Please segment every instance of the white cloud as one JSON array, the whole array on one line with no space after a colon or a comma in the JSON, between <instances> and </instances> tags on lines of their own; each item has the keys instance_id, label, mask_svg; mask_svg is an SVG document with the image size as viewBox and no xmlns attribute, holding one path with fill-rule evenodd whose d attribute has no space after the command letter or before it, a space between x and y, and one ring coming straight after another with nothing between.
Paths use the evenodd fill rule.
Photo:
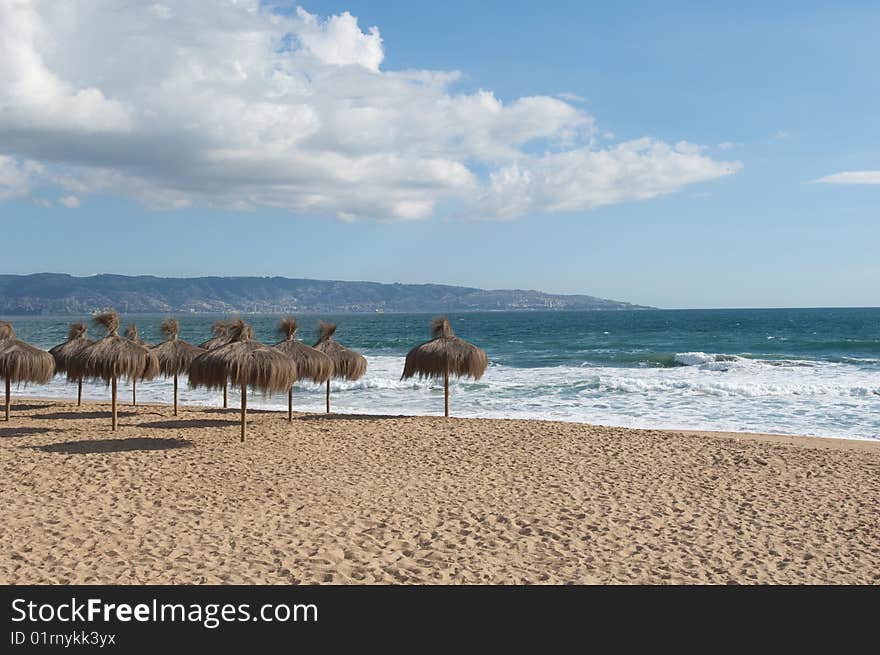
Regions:
<instances>
[{"instance_id":1,"label":"white cloud","mask_svg":"<svg viewBox=\"0 0 880 655\"><path fill-rule=\"evenodd\" d=\"M35 206L42 208L52 208L53 204L50 200L42 198L33 198L32 201Z\"/></svg>"},{"instance_id":2,"label":"white cloud","mask_svg":"<svg viewBox=\"0 0 880 655\"><path fill-rule=\"evenodd\" d=\"M71 209L80 207L80 201L78 197L74 195L68 195L58 199L59 204L63 205L65 207Z\"/></svg>"},{"instance_id":3,"label":"white cloud","mask_svg":"<svg viewBox=\"0 0 880 655\"><path fill-rule=\"evenodd\" d=\"M0 154L0 201L23 197L27 196L30 192L35 178L43 173L43 168L39 163L32 161L18 161L11 157Z\"/></svg>"},{"instance_id":4,"label":"white cloud","mask_svg":"<svg viewBox=\"0 0 880 655\"><path fill-rule=\"evenodd\" d=\"M741 145L731 141L724 141L716 145L716 149L723 151L731 150Z\"/></svg>"},{"instance_id":5,"label":"white cloud","mask_svg":"<svg viewBox=\"0 0 880 655\"><path fill-rule=\"evenodd\" d=\"M128 129L130 120L126 110L120 103L107 99L99 89L92 85L80 85L61 79L46 63L44 54L58 49L62 44L56 43L54 34L44 23L35 4L27 1L1 0L0 5L0 130L82 130L92 132ZM67 52L57 52L56 56L66 57Z\"/></svg>"},{"instance_id":6,"label":"white cloud","mask_svg":"<svg viewBox=\"0 0 880 655\"><path fill-rule=\"evenodd\" d=\"M378 27L363 30L349 13L322 18L299 9L293 14L276 12L255 0L219 0L209 7L197 0L160 4L92 0L88 3L61 3L50 0L0 0L0 154L0 198L27 195L37 180L58 185L77 198L89 193L122 194L159 208L210 206L237 209L271 207L343 218L421 219L453 207L470 217L511 218L530 212L574 211L656 196L734 172L741 164L712 160L699 146L682 141L672 146L649 138L597 148L595 119L571 103L576 97L529 96L502 101L491 91L457 92L458 71L383 70L384 46Z\"/></svg>"},{"instance_id":7,"label":"white cloud","mask_svg":"<svg viewBox=\"0 0 880 655\"><path fill-rule=\"evenodd\" d=\"M864 171L847 171L825 176L814 181L814 183L839 184L848 185L880 185L880 170L866 170Z\"/></svg>"},{"instance_id":8,"label":"white cloud","mask_svg":"<svg viewBox=\"0 0 880 655\"><path fill-rule=\"evenodd\" d=\"M490 187L481 199L486 217L513 218L529 212L552 212L585 210L626 201L648 199L677 191L686 185L731 174L741 167L739 163L717 162L701 154L690 144L679 143L674 147L654 139L644 138L599 151L583 148L521 160L492 174Z\"/></svg>"},{"instance_id":9,"label":"white cloud","mask_svg":"<svg viewBox=\"0 0 880 655\"><path fill-rule=\"evenodd\" d=\"M556 94L556 96L564 100L577 103L581 103L586 102L586 98L574 93L566 92Z\"/></svg>"},{"instance_id":10,"label":"white cloud","mask_svg":"<svg viewBox=\"0 0 880 655\"><path fill-rule=\"evenodd\" d=\"M167 6L159 3L155 3L150 7L150 11L158 18L165 20L170 19L173 15L172 10Z\"/></svg>"},{"instance_id":11,"label":"white cloud","mask_svg":"<svg viewBox=\"0 0 880 655\"><path fill-rule=\"evenodd\" d=\"M323 20L298 6L296 14L302 22L296 34L305 50L327 64L340 65L360 65L370 70L377 71L384 57L381 37L376 26L369 28L368 33L361 32L356 18L347 12Z\"/></svg>"}]
</instances>

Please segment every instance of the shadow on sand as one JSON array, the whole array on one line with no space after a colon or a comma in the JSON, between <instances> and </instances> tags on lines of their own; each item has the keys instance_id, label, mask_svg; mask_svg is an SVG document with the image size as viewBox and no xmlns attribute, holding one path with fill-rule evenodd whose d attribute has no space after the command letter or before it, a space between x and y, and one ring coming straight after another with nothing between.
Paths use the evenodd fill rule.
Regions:
<instances>
[{"instance_id":1,"label":"shadow on sand","mask_svg":"<svg viewBox=\"0 0 880 655\"><path fill-rule=\"evenodd\" d=\"M200 428L223 427L227 427L239 425L239 421L235 420L211 419L180 419L146 422L139 423L137 427L144 428L173 429Z\"/></svg>"},{"instance_id":2,"label":"shadow on sand","mask_svg":"<svg viewBox=\"0 0 880 655\"><path fill-rule=\"evenodd\" d=\"M11 412L20 411L26 411L42 409L50 409L53 405L52 403L36 404L19 404L13 402L11 405Z\"/></svg>"},{"instance_id":3,"label":"shadow on sand","mask_svg":"<svg viewBox=\"0 0 880 655\"><path fill-rule=\"evenodd\" d=\"M31 418L36 419L109 419L111 414L111 410L103 411L62 412L33 415ZM135 416L138 412L130 411L116 411L119 418Z\"/></svg>"},{"instance_id":4,"label":"shadow on sand","mask_svg":"<svg viewBox=\"0 0 880 655\"><path fill-rule=\"evenodd\" d=\"M205 413L222 414L231 414L240 415L240 407L230 407L226 409L220 408L206 408L197 410ZM278 410L268 409L248 408L247 412L248 415L255 414L261 414L286 413L286 409L276 409Z\"/></svg>"},{"instance_id":5,"label":"shadow on sand","mask_svg":"<svg viewBox=\"0 0 880 655\"><path fill-rule=\"evenodd\" d=\"M127 439L105 439L73 441L31 447L35 450L51 453L70 454L89 454L136 451L150 451L175 449L189 447L193 445L190 440L163 438L129 438Z\"/></svg>"},{"instance_id":6,"label":"shadow on sand","mask_svg":"<svg viewBox=\"0 0 880 655\"><path fill-rule=\"evenodd\" d=\"M316 413L312 414L307 414L295 417L295 420L307 421L312 420L369 420L373 421L378 420L387 420L407 418L414 418L414 417L403 415L385 415L357 414Z\"/></svg>"},{"instance_id":7,"label":"shadow on sand","mask_svg":"<svg viewBox=\"0 0 880 655\"><path fill-rule=\"evenodd\" d=\"M58 430L53 428L25 427L10 427L8 428L0 428L0 437L14 437L38 434L48 434L54 432L58 432Z\"/></svg>"}]
</instances>

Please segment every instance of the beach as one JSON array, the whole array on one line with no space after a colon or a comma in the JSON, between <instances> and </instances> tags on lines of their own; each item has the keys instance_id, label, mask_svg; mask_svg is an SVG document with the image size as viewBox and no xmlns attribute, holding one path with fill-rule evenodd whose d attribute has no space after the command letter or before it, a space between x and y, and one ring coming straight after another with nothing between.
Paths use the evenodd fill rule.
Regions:
<instances>
[{"instance_id":1,"label":"beach","mask_svg":"<svg viewBox=\"0 0 880 655\"><path fill-rule=\"evenodd\" d=\"M485 350L490 364L481 379L457 378L450 379L451 411L457 417L548 420L650 429L729 431L880 440L880 310L727 310L451 313L456 334ZM431 314L299 315L299 339L314 344L320 319L338 322L340 342L368 358L367 371L359 380L331 379L332 409L344 413L420 415L436 414L443 406L443 380L401 379L407 352L430 335ZM46 350L66 340L72 317L32 316L12 319L19 338ZM198 345L211 335L214 322L230 318L223 315L180 314L180 339ZM324 412L324 385L298 380L294 391L300 411ZM159 328L166 315L121 315L121 326L136 321L142 338L153 344L165 339ZM170 380L160 379L138 381L138 399L146 403L170 402ZM247 320L262 343L276 343L279 316L248 315ZM214 406L217 392L189 386L181 375L181 401L193 405ZM27 393L62 400L71 397L70 385L61 374L44 386L29 388ZM250 394L249 408L286 410L285 394L264 397ZM100 402L109 398L103 382L84 381L82 398ZM75 317L89 325L88 338L100 338L105 332L87 316ZM230 390L230 403L238 403L236 390ZM121 399L130 387L120 387Z\"/></svg>"},{"instance_id":2,"label":"beach","mask_svg":"<svg viewBox=\"0 0 880 655\"><path fill-rule=\"evenodd\" d=\"M237 411L188 406L174 419L170 406L120 406L120 431L111 433L107 405L18 398L13 404L12 421L0 424L2 512L0 583L154 584L445 583L831 583L880 583L880 444L868 441L624 429L549 421L295 414L291 424L281 412L251 412L247 443L239 442Z\"/></svg>"}]
</instances>

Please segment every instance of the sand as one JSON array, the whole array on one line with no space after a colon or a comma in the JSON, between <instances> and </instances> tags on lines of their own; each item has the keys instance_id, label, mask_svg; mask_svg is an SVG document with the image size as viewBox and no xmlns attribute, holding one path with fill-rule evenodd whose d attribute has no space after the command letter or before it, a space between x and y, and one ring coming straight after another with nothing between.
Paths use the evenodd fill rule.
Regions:
<instances>
[{"instance_id":1,"label":"sand","mask_svg":"<svg viewBox=\"0 0 880 655\"><path fill-rule=\"evenodd\" d=\"M166 406L121 407L120 431L110 433L108 405L19 400L9 423L0 422L0 492L3 498L0 537L0 583L273 583L880 583L880 443L804 438L634 430L545 421L326 415L296 415L291 425L282 412L252 412L248 442L240 444L236 410L185 408L178 419Z\"/></svg>"}]
</instances>

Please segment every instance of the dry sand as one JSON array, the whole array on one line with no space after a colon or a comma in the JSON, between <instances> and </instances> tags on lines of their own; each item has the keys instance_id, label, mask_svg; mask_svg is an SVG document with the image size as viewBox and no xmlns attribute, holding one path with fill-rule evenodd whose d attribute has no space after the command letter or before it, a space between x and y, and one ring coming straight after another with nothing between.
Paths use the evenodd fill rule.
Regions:
<instances>
[{"instance_id":1,"label":"dry sand","mask_svg":"<svg viewBox=\"0 0 880 655\"><path fill-rule=\"evenodd\" d=\"M3 500L0 539L0 583L787 583L879 583L880 574L880 444L837 440L632 430L543 421L300 415L290 425L283 413L252 412L248 443L239 443L236 411L186 407L178 419L164 406L121 407L120 431L110 433L107 405L20 400L9 424L0 421L0 488Z\"/></svg>"}]
</instances>

